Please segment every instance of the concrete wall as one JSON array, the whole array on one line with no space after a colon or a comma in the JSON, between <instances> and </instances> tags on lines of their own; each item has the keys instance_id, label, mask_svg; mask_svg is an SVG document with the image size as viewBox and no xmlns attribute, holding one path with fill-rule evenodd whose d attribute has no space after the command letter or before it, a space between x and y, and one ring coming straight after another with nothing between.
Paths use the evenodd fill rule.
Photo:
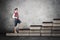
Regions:
<instances>
[{"instance_id":1,"label":"concrete wall","mask_svg":"<svg viewBox=\"0 0 60 40\"><path fill-rule=\"evenodd\" d=\"M14 18L13 20L12 15L15 7L16 9L16 6L19 10L19 15L21 16L19 16L21 21L23 22L21 23L26 24L23 26L27 27L32 24L42 24L43 21L52 21L53 18L59 18L60 16L60 1L58 0L0 0L0 24L1 28L0 26L1 33L3 31L8 31L6 30L10 31L13 30L14 24Z\"/></svg>"}]
</instances>

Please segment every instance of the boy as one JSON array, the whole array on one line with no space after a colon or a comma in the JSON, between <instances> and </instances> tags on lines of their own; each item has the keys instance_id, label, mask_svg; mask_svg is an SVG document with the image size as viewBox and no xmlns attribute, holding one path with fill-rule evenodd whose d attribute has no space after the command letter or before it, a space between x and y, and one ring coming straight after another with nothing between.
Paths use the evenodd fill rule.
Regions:
<instances>
[{"instance_id":1,"label":"boy","mask_svg":"<svg viewBox=\"0 0 60 40\"><path fill-rule=\"evenodd\" d=\"M14 33L17 33L16 29L17 23L21 23L21 21L19 19L18 8L15 8L14 11L13 18L15 19L15 23L14 27L15 25L14 29Z\"/></svg>"}]
</instances>

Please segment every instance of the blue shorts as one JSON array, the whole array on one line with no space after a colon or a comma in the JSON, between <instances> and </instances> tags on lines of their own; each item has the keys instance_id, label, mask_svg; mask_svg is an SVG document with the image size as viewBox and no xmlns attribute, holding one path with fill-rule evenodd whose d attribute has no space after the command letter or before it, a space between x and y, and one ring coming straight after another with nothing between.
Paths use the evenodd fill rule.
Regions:
<instances>
[{"instance_id":1,"label":"blue shorts","mask_svg":"<svg viewBox=\"0 0 60 40\"><path fill-rule=\"evenodd\" d=\"M19 22L20 25L21 21L19 19L15 19L15 28Z\"/></svg>"}]
</instances>

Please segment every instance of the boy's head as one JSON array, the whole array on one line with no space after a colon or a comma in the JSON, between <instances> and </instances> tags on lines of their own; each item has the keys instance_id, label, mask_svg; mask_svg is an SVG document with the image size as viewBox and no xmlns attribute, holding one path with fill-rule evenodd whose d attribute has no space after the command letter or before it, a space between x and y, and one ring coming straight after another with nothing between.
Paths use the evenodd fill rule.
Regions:
<instances>
[{"instance_id":1,"label":"boy's head","mask_svg":"<svg viewBox=\"0 0 60 40\"><path fill-rule=\"evenodd\" d=\"M13 9L16 10L18 10L18 8Z\"/></svg>"},{"instance_id":2,"label":"boy's head","mask_svg":"<svg viewBox=\"0 0 60 40\"><path fill-rule=\"evenodd\" d=\"M18 8L13 9L16 11L14 12L18 12Z\"/></svg>"}]
</instances>

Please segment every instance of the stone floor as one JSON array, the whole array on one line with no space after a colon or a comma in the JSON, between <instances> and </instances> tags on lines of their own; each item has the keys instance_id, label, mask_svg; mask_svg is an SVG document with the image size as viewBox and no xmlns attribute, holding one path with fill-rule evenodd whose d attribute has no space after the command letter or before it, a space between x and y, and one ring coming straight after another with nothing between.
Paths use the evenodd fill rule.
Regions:
<instances>
[{"instance_id":1,"label":"stone floor","mask_svg":"<svg viewBox=\"0 0 60 40\"><path fill-rule=\"evenodd\" d=\"M46 37L48 36L40 37L37 36L35 37L30 36L29 38L29 36L25 37L27 36L24 37L18 36L13 37L13 36L8 37L10 36L5 36L4 34L0 34L0 40L60 40L60 37Z\"/></svg>"}]
</instances>

